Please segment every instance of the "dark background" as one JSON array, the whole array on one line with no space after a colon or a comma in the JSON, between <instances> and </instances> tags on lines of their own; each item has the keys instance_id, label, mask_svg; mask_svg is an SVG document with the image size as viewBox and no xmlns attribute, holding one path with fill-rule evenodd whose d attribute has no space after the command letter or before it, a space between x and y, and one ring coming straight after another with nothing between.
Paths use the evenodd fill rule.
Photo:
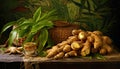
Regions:
<instances>
[{"instance_id":1,"label":"dark background","mask_svg":"<svg viewBox=\"0 0 120 69\"><path fill-rule=\"evenodd\" d=\"M113 29L111 30L112 34L111 36L113 37L111 37L114 41L116 46L120 49L120 29L119 31L120 27L120 0L110 0L111 1L110 4L111 8L112 6L112 11L113 15L117 16L116 17L116 21L113 26Z\"/></svg>"}]
</instances>

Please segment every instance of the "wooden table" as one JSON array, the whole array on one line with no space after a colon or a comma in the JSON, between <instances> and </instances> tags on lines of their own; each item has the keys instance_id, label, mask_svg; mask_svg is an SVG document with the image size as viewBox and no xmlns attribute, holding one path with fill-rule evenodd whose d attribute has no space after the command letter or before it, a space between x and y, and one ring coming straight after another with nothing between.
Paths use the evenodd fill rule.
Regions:
<instances>
[{"instance_id":1,"label":"wooden table","mask_svg":"<svg viewBox=\"0 0 120 69\"><path fill-rule=\"evenodd\" d=\"M55 69L120 69L120 54L118 53L116 54L114 54L105 56L104 55L105 59L95 59L97 58L90 59L89 57L75 58L67 58L58 60L54 60L46 58L42 57L44 58L38 57L22 57L19 55L12 55L4 54L0 54L0 69L8 69L6 68L10 69L10 67L12 67L12 66L16 68L16 69L20 68L18 69L39 69L37 68L44 69L52 69L50 68ZM8 66L9 64L10 66Z\"/></svg>"}]
</instances>

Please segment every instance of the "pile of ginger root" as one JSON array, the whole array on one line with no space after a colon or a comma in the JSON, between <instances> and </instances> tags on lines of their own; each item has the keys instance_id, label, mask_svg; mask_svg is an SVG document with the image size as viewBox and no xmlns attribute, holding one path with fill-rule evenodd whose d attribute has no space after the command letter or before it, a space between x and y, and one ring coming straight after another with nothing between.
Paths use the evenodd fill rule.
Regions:
<instances>
[{"instance_id":1,"label":"pile of ginger root","mask_svg":"<svg viewBox=\"0 0 120 69\"><path fill-rule=\"evenodd\" d=\"M101 31L92 31L94 32L89 31L85 31L80 29L81 30L72 30L72 36L69 36L67 40L66 38L66 40L61 42L62 43L58 43L57 45L52 46L52 48L46 50L47 54L46 57L48 58L59 59L71 57L80 56L86 56L91 54L91 53L95 54L93 53L98 53L102 55L104 55L109 54L113 52L112 41L110 38L111 37L106 36L105 37Z\"/></svg>"}]
</instances>

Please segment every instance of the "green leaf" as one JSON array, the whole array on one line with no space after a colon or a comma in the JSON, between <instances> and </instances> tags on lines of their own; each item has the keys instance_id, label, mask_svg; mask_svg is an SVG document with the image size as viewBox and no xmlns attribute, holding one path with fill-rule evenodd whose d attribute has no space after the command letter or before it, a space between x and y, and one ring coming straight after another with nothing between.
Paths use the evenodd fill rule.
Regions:
<instances>
[{"instance_id":1,"label":"green leaf","mask_svg":"<svg viewBox=\"0 0 120 69\"><path fill-rule=\"evenodd\" d=\"M94 4L98 6L99 4L100 3L96 0L92 0Z\"/></svg>"},{"instance_id":2,"label":"green leaf","mask_svg":"<svg viewBox=\"0 0 120 69\"><path fill-rule=\"evenodd\" d=\"M17 25L18 25L24 22L26 20L23 16L23 18L21 18L16 21Z\"/></svg>"},{"instance_id":3,"label":"green leaf","mask_svg":"<svg viewBox=\"0 0 120 69\"><path fill-rule=\"evenodd\" d=\"M31 32L36 32L40 30L40 29L44 27L48 27L48 28L53 26L53 23L52 22L47 20L42 20L44 21L41 21L33 26Z\"/></svg>"},{"instance_id":4,"label":"green leaf","mask_svg":"<svg viewBox=\"0 0 120 69\"><path fill-rule=\"evenodd\" d=\"M100 4L101 6L106 4L109 0L103 0L99 2L101 3Z\"/></svg>"},{"instance_id":5,"label":"green leaf","mask_svg":"<svg viewBox=\"0 0 120 69\"><path fill-rule=\"evenodd\" d=\"M41 7L39 7L36 11L33 16L33 21L38 22L41 16Z\"/></svg>"},{"instance_id":6,"label":"green leaf","mask_svg":"<svg viewBox=\"0 0 120 69\"><path fill-rule=\"evenodd\" d=\"M27 37L23 44L27 42L31 42L33 38L36 33L32 32L30 32L27 36Z\"/></svg>"},{"instance_id":7,"label":"green leaf","mask_svg":"<svg viewBox=\"0 0 120 69\"><path fill-rule=\"evenodd\" d=\"M56 10L52 10L47 13L44 13L44 15L40 17L39 21L46 19L51 19L52 14L54 17L55 11ZM53 18L53 17L52 16L52 18Z\"/></svg>"},{"instance_id":8,"label":"green leaf","mask_svg":"<svg viewBox=\"0 0 120 69\"><path fill-rule=\"evenodd\" d=\"M10 47L15 39L16 37L17 39L17 35L19 35L16 30L12 30L14 31L11 31L8 39L8 44Z\"/></svg>"},{"instance_id":9,"label":"green leaf","mask_svg":"<svg viewBox=\"0 0 120 69\"><path fill-rule=\"evenodd\" d=\"M27 37L27 36L31 30L31 27L27 26L26 28L20 29L18 30L19 34L19 37Z\"/></svg>"},{"instance_id":10,"label":"green leaf","mask_svg":"<svg viewBox=\"0 0 120 69\"><path fill-rule=\"evenodd\" d=\"M46 51L42 51L39 55L41 56L39 57L44 57L48 54L47 53Z\"/></svg>"},{"instance_id":11,"label":"green leaf","mask_svg":"<svg viewBox=\"0 0 120 69\"><path fill-rule=\"evenodd\" d=\"M26 23L19 25L14 29L16 30L21 29L25 29L29 26L30 27L34 24L32 23Z\"/></svg>"},{"instance_id":12,"label":"green leaf","mask_svg":"<svg viewBox=\"0 0 120 69\"><path fill-rule=\"evenodd\" d=\"M71 0L75 5L81 8L85 8L85 6L81 3L79 3L73 0Z\"/></svg>"},{"instance_id":13,"label":"green leaf","mask_svg":"<svg viewBox=\"0 0 120 69\"><path fill-rule=\"evenodd\" d=\"M91 6L88 0L86 2L87 9L90 14L91 8L90 6Z\"/></svg>"},{"instance_id":14,"label":"green leaf","mask_svg":"<svg viewBox=\"0 0 120 69\"><path fill-rule=\"evenodd\" d=\"M48 34L48 37L47 44L46 48L51 48L54 44L54 42Z\"/></svg>"},{"instance_id":15,"label":"green leaf","mask_svg":"<svg viewBox=\"0 0 120 69\"><path fill-rule=\"evenodd\" d=\"M36 34L38 33L36 32L43 30L41 29L47 27L48 30L50 26L50 29L52 25L53 27L53 23L50 21L43 20L45 21L41 22L40 22L32 27L31 31L27 37L29 37L25 40L27 41L31 41L33 36ZM47 37L48 37L48 36L47 35Z\"/></svg>"},{"instance_id":16,"label":"green leaf","mask_svg":"<svg viewBox=\"0 0 120 69\"><path fill-rule=\"evenodd\" d=\"M39 39L38 37L40 43L39 44L38 49L38 53L40 56L46 43L48 39L48 33L47 28L46 30L45 28L41 30L40 33Z\"/></svg>"},{"instance_id":17,"label":"green leaf","mask_svg":"<svg viewBox=\"0 0 120 69\"><path fill-rule=\"evenodd\" d=\"M16 24L16 21L12 21L14 22L10 22L3 26L2 30L1 30L0 34L1 36L3 32L4 32L9 28Z\"/></svg>"},{"instance_id":18,"label":"green leaf","mask_svg":"<svg viewBox=\"0 0 120 69\"><path fill-rule=\"evenodd\" d=\"M33 19L31 18L27 19L25 19L22 23L22 24L27 23L34 23ZM35 21L35 23L36 23L36 22ZM21 24L20 23L20 25L21 25Z\"/></svg>"},{"instance_id":19,"label":"green leaf","mask_svg":"<svg viewBox=\"0 0 120 69\"><path fill-rule=\"evenodd\" d=\"M33 27L33 23L26 23L22 24L16 27L14 30L18 31L19 35L19 37L26 36L25 34L28 34L31 30L32 25Z\"/></svg>"},{"instance_id":20,"label":"green leaf","mask_svg":"<svg viewBox=\"0 0 120 69\"><path fill-rule=\"evenodd\" d=\"M105 60L105 57L100 54L96 53L96 55L95 53L93 57L98 58L96 59L101 59Z\"/></svg>"}]
</instances>

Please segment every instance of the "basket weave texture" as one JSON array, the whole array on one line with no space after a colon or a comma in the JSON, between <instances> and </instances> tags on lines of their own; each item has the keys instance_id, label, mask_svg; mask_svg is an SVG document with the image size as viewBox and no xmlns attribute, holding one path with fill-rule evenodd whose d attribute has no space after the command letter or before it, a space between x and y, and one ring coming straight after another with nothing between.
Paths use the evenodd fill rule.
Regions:
<instances>
[{"instance_id":1,"label":"basket weave texture","mask_svg":"<svg viewBox=\"0 0 120 69\"><path fill-rule=\"evenodd\" d=\"M51 39L55 42L53 43L57 44L65 40L70 36L72 35L72 30L75 29L79 29L79 25L78 24L64 23L59 22L58 24L58 22L56 23L55 24L54 28L50 29L49 32Z\"/></svg>"}]
</instances>

